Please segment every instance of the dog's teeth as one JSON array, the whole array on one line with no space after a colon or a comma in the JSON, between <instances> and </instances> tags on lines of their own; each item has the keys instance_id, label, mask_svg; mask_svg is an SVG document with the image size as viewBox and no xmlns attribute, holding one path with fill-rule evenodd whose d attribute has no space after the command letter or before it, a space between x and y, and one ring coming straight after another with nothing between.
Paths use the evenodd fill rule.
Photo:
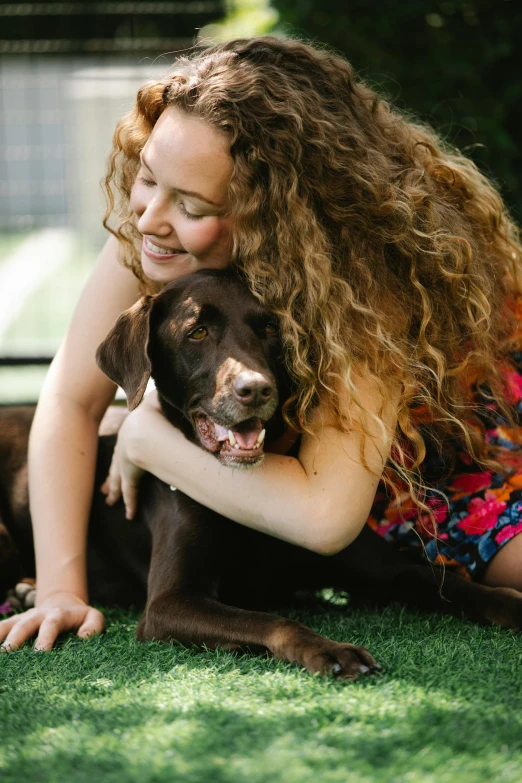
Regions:
<instances>
[{"instance_id":1,"label":"dog's teeth","mask_svg":"<svg viewBox=\"0 0 522 783\"><path fill-rule=\"evenodd\" d=\"M260 433L256 442L254 445L254 449L260 448L265 438L266 434L266 429L263 429Z\"/></svg>"},{"instance_id":2,"label":"dog's teeth","mask_svg":"<svg viewBox=\"0 0 522 783\"><path fill-rule=\"evenodd\" d=\"M241 449L240 448L239 444L237 443L235 443L234 448L237 450Z\"/></svg>"},{"instance_id":3,"label":"dog's teeth","mask_svg":"<svg viewBox=\"0 0 522 783\"><path fill-rule=\"evenodd\" d=\"M235 437L232 431L230 430L228 430L228 434L230 443L232 446L235 446L237 442Z\"/></svg>"}]
</instances>

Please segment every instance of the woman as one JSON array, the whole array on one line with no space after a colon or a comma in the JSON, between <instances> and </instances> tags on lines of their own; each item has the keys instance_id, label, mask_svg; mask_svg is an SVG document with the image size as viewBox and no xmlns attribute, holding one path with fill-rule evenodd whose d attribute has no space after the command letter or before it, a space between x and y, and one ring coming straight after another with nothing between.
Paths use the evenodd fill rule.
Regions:
<instances>
[{"instance_id":1,"label":"woman","mask_svg":"<svg viewBox=\"0 0 522 783\"><path fill-rule=\"evenodd\" d=\"M517 323L512 305L519 293L520 256L515 231L495 190L466 158L447 150L433 132L402 117L355 78L350 65L341 58L296 41L264 38L230 41L176 62L167 78L141 88L135 109L117 125L107 181L111 236L80 299L65 340L54 361L41 396L31 436L29 469L37 564L37 607L0 623L0 638L12 650L37 633L36 648L50 649L61 631L76 629L80 637L103 630L103 615L88 605L85 566L86 525L92 496L98 425L116 389L95 365L94 352L120 313L146 292L197 269L234 265L242 271L255 295L279 316L290 367L300 389L287 415L303 433L298 458L269 454L263 467L253 472L223 471L213 457L190 443L163 418L151 397L125 420L105 490L113 503L122 489L129 517L134 513L140 476L145 469L226 517L326 555L339 551L355 539L370 515L378 485L395 491L395 507L387 494L383 514L412 502L422 530L442 516L424 487L425 443L441 443L446 465L463 453L470 469L502 471L501 452L476 414L479 402L471 397L472 381L488 399L489 411L513 424L501 363ZM513 536L483 573L484 580L522 588L517 566L522 538ZM383 521L373 513L373 526L380 529ZM401 527L390 523L386 535Z\"/></svg>"}]
</instances>

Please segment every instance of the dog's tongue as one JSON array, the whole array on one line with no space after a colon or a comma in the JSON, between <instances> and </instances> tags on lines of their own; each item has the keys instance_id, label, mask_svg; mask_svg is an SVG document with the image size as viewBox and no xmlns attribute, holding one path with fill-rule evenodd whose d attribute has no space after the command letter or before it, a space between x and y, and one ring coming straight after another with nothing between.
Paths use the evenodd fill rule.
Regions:
<instances>
[{"instance_id":1,"label":"dog's tongue","mask_svg":"<svg viewBox=\"0 0 522 783\"><path fill-rule=\"evenodd\" d=\"M263 428L263 422L258 418L251 418L230 428L226 428L216 423L214 424L218 442L228 440L229 436L229 429L233 434L241 450L252 450L256 443Z\"/></svg>"}]
</instances>

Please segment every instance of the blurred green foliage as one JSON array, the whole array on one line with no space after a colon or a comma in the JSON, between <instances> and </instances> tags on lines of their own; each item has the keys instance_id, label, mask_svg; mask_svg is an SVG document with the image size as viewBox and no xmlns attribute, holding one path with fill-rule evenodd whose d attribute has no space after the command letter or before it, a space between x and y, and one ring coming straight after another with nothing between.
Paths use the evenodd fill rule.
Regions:
<instances>
[{"instance_id":1,"label":"blurred green foliage","mask_svg":"<svg viewBox=\"0 0 522 783\"><path fill-rule=\"evenodd\" d=\"M280 15L278 30L289 35L296 34L333 47L346 56L361 75L400 108L405 109L435 127L448 142L458 147L476 162L487 175L493 178L518 221L522 219L522 3L518 0L363 0L271 0Z\"/></svg>"}]
</instances>

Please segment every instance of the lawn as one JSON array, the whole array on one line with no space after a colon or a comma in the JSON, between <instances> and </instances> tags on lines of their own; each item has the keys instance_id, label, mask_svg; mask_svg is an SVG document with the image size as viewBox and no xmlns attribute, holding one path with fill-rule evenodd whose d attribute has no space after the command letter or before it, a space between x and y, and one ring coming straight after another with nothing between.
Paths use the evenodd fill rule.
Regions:
<instances>
[{"instance_id":1,"label":"lawn","mask_svg":"<svg viewBox=\"0 0 522 783\"><path fill-rule=\"evenodd\" d=\"M189 783L262 783L441 782L520 781L522 777L522 637L510 632L480 627L454 618L429 616L396 608L352 611L333 604L323 609L314 604L288 613L332 638L365 644L385 668L384 673L354 684L315 678L295 666L260 657L236 655L221 651L197 651L162 643L136 643L133 634L138 614L107 610L108 628L104 635L84 642L70 635L51 653L34 653L30 647L0 657L0 779L5 783L18 781L132 783L185 781Z\"/></svg>"}]
</instances>

